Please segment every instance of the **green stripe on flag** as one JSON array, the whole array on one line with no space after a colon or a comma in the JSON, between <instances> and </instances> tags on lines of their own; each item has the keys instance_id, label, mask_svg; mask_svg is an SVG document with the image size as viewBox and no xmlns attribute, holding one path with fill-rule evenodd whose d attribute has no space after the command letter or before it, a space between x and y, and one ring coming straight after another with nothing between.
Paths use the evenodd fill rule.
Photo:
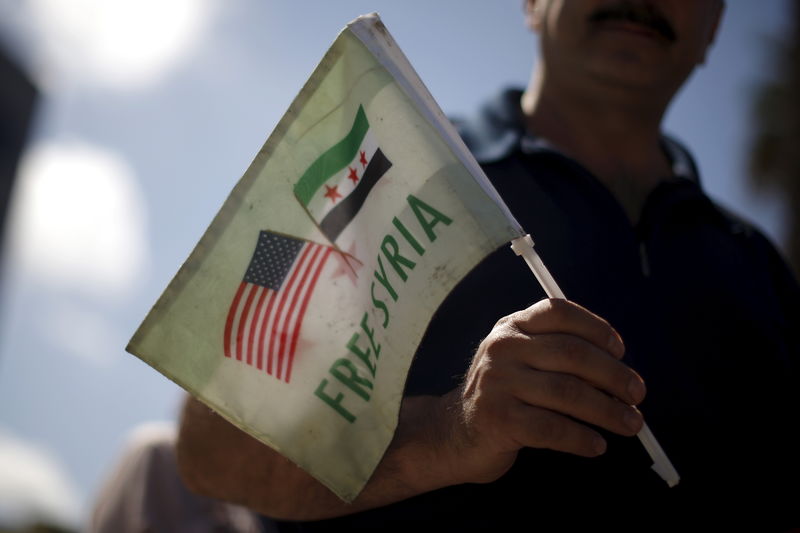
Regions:
<instances>
[{"instance_id":1,"label":"green stripe on flag","mask_svg":"<svg viewBox=\"0 0 800 533\"><path fill-rule=\"evenodd\" d=\"M352 161L359 149L368 129L369 125L363 106L359 105L353 126L348 134L339 142L320 156L306 171L294 186L294 193L303 206L307 206L316 193L330 177L340 171Z\"/></svg>"}]
</instances>

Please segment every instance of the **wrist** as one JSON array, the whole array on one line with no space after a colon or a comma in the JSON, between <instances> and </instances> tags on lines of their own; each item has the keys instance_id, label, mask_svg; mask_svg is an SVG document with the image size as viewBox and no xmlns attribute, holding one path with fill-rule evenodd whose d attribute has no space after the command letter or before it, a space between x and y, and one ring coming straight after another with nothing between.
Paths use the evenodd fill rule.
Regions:
<instances>
[{"instance_id":1,"label":"wrist","mask_svg":"<svg viewBox=\"0 0 800 533\"><path fill-rule=\"evenodd\" d=\"M467 482L460 464L461 455L458 436L460 425L456 399L461 396L457 389L443 396L425 396L411 397L404 399L397 433L391 447L402 451L398 455L396 464L400 478L406 480L411 491L417 494Z\"/></svg>"}]
</instances>

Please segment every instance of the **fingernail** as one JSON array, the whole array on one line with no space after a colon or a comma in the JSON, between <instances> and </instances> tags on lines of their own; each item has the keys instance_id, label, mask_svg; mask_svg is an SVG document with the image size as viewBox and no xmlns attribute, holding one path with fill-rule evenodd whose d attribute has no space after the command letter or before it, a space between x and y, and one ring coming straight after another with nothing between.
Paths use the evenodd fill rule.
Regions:
<instances>
[{"instance_id":1,"label":"fingernail","mask_svg":"<svg viewBox=\"0 0 800 533\"><path fill-rule=\"evenodd\" d=\"M646 391L644 383L642 379L637 376L635 376L630 379L628 387L628 391L631 399L632 399L634 404L640 403L643 399L645 395Z\"/></svg>"},{"instance_id":2,"label":"fingernail","mask_svg":"<svg viewBox=\"0 0 800 533\"><path fill-rule=\"evenodd\" d=\"M619 336L615 333L611 333L608 342L608 349L611 354L620 359L624 354L625 349L624 345Z\"/></svg>"},{"instance_id":3,"label":"fingernail","mask_svg":"<svg viewBox=\"0 0 800 533\"><path fill-rule=\"evenodd\" d=\"M602 455L606 450L606 441L601 437L597 435L594 439L593 448L596 455Z\"/></svg>"},{"instance_id":4,"label":"fingernail","mask_svg":"<svg viewBox=\"0 0 800 533\"><path fill-rule=\"evenodd\" d=\"M627 409L623 417L623 422L626 427L632 432L636 433L641 429L642 423L642 419L640 414L631 411Z\"/></svg>"}]
</instances>

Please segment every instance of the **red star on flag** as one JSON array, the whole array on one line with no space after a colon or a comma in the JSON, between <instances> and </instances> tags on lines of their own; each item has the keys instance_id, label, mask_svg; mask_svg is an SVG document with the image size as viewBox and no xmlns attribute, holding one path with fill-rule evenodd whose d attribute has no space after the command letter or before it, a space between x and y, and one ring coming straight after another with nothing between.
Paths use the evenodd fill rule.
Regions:
<instances>
[{"instance_id":1,"label":"red star on flag","mask_svg":"<svg viewBox=\"0 0 800 533\"><path fill-rule=\"evenodd\" d=\"M360 161L363 167L366 167L368 162L365 156L365 152L364 151L360 151Z\"/></svg>"},{"instance_id":2,"label":"red star on flag","mask_svg":"<svg viewBox=\"0 0 800 533\"><path fill-rule=\"evenodd\" d=\"M325 197L330 198L333 203L335 203L337 198L342 198L342 195L338 191L338 184L330 188L326 183L326 191L324 195Z\"/></svg>"},{"instance_id":3,"label":"red star on flag","mask_svg":"<svg viewBox=\"0 0 800 533\"><path fill-rule=\"evenodd\" d=\"M350 179L355 185L359 181L359 177L358 177L356 169L355 169L351 167L347 167L349 168L349 172L348 179Z\"/></svg>"}]
</instances>

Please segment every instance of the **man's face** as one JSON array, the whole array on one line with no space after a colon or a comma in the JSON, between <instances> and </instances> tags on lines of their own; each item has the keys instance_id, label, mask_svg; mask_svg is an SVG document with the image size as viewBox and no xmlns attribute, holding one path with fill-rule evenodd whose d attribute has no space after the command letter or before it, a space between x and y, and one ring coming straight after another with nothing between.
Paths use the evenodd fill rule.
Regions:
<instances>
[{"instance_id":1,"label":"man's face","mask_svg":"<svg viewBox=\"0 0 800 533\"><path fill-rule=\"evenodd\" d=\"M529 23L540 34L542 51L548 75L558 76L567 75L576 83L591 81L617 85L621 87L653 90L671 96L679 87L697 64L703 62L707 50L714 36L722 7L722 0L529 0Z\"/></svg>"}]
</instances>

